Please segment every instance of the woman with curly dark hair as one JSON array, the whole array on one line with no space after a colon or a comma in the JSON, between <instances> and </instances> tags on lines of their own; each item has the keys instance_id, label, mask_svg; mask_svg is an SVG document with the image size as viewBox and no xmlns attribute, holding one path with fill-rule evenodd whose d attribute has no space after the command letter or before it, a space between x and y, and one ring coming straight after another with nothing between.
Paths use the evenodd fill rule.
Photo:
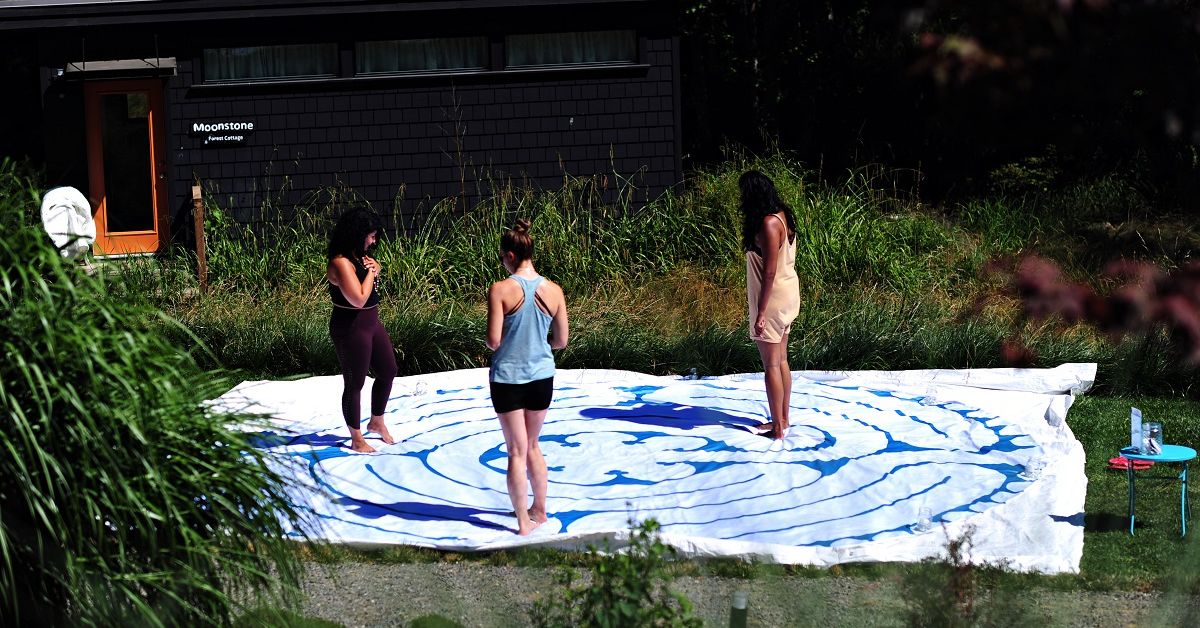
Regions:
<instances>
[{"instance_id":1,"label":"woman with curly dark hair","mask_svg":"<svg viewBox=\"0 0 1200 628\"><path fill-rule=\"evenodd\" d=\"M763 173L752 170L744 173L739 179L743 220L743 247L745 251L747 274L747 292L750 337L757 343L764 368L764 380L771 421L767 435L777 439L784 438L789 427L790 396L792 379L787 353L790 328L799 311L800 300L798 275L795 270L796 238L796 219L792 209L781 199L772 181Z\"/></svg>"},{"instance_id":2,"label":"woman with curly dark hair","mask_svg":"<svg viewBox=\"0 0 1200 628\"><path fill-rule=\"evenodd\" d=\"M375 214L365 209L357 208L346 211L339 219L329 240L327 275L329 293L333 305L330 323L330 334L342 371L344 386L341 401L342 412L351 436L351 450L361 453L371 453L376 450L367 443L360 428L360 400L368 369L373 371L375 377L371 392L371 415L365 431L377 433L386 445L394 442L386 426L383 416L397 370L393 345L378 316L379 295L375 284L380 271L379 263L367 253L376 242L381 223Z\"/></svg>"}]
</instances>

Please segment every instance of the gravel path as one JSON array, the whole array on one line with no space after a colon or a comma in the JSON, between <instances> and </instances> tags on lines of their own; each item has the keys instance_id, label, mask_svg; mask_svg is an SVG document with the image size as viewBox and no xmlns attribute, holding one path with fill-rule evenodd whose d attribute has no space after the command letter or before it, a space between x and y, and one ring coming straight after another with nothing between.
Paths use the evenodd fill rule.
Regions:
<instances>
[{"instance_id":1,"label":"gravel path","mask_svg":"<svg viewBox=\"0 0 1200 628\"><path fill-rule=\"evenodd\" d=\"M434 613L472 627L520 627L529 625L529 608L540 593L553 587L553 569L485 565L476 563L377 564L346 562L333 565L308 565L303 614L354 626L403 626L419 616ZM841 626L887 627L900 626L903 606L894 582L841 577L818 578L790 577L751 581L713 577L692 577L676 579L673 588L689 597L706 626L727 626L731 594L738 589L750 590L750 626L822 627ZM1156 594L1121 592L1110 593L1037 591L1034 603L1051 618L1050 626L1077 627L1117 627L1162 625L1154 612L1160 601ZM1193 612L1200 607L1198 599L1191 600Z\"/></svg>"}]
</instances>

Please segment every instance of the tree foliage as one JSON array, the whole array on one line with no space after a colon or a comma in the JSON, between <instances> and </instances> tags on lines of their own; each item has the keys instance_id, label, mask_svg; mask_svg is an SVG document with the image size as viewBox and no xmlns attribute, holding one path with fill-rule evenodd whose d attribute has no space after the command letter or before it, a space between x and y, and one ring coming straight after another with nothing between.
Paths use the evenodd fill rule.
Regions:
<instances>
[{"instance_id":1,"label":"tree foliage","mask_svg":"<svg viewBox=\"0 0 1200 628\"><path fill-rule=\"evenodd\" d=\"M1200 4L1187 0L1112 2L1108 0L947 0L786 2L782 0L694 0L684 4L686 136L694 159L715 159L726 141L758 148L773 143L837 174L845 166L874 162L920 168L926 175L923 191L935 194L989 191L990 173L1009 164L1052 155L1059 183L1116 172L1127 174L1145 193L1170 202L1189 205L1199 182L1194 173L1200 159L1200 117Z\"/></svg>"},{"instance_id":2,"label":"tree foliage","mask_svg":"<svg viewBox=\"0 0 1200 628\"><path fill-rule=\"evenodd\" d=\"M1029 256L1018 260L997 261L991 271L1005 278L1007 288L1020 304L1020 321L1042 321L1050 319L1069 325L1078 323L1091 326L1116 341L1162 336L1167 355L1177 367L1193 369L1200 366L1200 262L1193 262L1171 270L1166 270L1145 262L1122 260L1110 263L1103 274L1104 283L1113 287L1100 291L1094 286L1069 280L1053 261L1037 256ZM1015 366L1027 366L1035 356L1015 339L1005 346L1005 358Z\"/></svg>"}]
</instances>

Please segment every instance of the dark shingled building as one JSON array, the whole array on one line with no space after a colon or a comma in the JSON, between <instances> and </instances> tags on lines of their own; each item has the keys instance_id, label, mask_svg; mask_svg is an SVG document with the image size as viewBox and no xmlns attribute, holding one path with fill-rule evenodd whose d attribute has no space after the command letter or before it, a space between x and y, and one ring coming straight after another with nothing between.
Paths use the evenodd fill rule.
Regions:
<instances>
[{"instance_id":1,"label":"dark shingled building","mask_svg":"<svg viewBox=\"0 0 1200 628\"><path fill-rule=\"evenodd\" d=\"M44 165L51 184L75 186L97 201L98 254L159 251L171 238L188 241L191 186L199 181L242 221L259 221L262 206L303 207L328 190L347 187L380 211L403 220L448 197L468 206L498 182L556 188L569 176L617 175L631 179L642 203L681 181L679 49L671 2L664 0L239 0L0 0L0 76L7 89L0 155L27 156Z\"/></svg>"}]
</instances>

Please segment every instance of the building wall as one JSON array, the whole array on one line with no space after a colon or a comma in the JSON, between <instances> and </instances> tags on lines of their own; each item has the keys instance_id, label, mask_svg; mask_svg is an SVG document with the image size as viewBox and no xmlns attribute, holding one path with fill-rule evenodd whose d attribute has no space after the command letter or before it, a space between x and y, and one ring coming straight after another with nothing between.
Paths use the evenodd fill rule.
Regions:
<instances>
[{"instance_id":1,"label":"building wall","mask_svg":"<svg viewBox=\"0 0 1200 628\"><path fill-rule=\"evenodd\" d=\"M286 213L326 204L332 190L357 196L405 227L445 198L469 208L500 186L558 188L566 177L595 177L610 201L631 190L634 205L650 201L681 180L678 38L674 35L672 3L651 1L573 1L507 6L501 1L480 0L472 10L453 9L397 11L369 3L346 1L359 12L308 14L305 2L288 4L294 14L281 17L250 4L237 17L224 0L210 0L184 15L162 2L164 14L142 16L105 5L80 5L105 20L123 20L120 25L78 19L53 27L58 11L41 11L37 29L0 30L22 41L22 49L35 50L40 71L52 75L70 62L171 57L176 61L174 75L164 79L169 200L173 238L190 243L191 186L198 181L241 221L254 222L273 218L264 206ZM493 58L491 70L474 74L371 77L233 84L204 84L198 60L205 48L327 42L347 42L420 37L489 36L493 42L507 34L636 28L640 50L637 65L508 72ZM41 90L46 162L52 165L56 181L86 189L87 157L84 151L82 81L110 77L72 75L49 79ZM241 144L205 145L204 135L191 132L194 122L253 122L256 128Z\"/></svg>"},{"instance_id":2,"label":"building wall","mask_svg":"<svg viewBox=\"0 0 1200 628\"><path fill-rule=\"evenodd\" d=\"M533 73L518 82L502 77L478 77L457 81L448 78L416 85L401 79L373 87L331 90L298 85L285 91L216 93L194 88L193 63L182 58L167 91L174 207L189 207L191 181L197 180L218 193L221 205L234 208L237 220L254 221L265 202L292 208L327 198L329 189L350 188L383 214L395 213L398 225L406 225L441 199L465 196L464 206L471 206L495 186L510 183L551 189L562 184L563 176L583 177L598 176L615 191L619 177L628 178L636 190L634 201L642 204L678 182L679 141L676 122L674 45L670 37L644 39L647 69ZM241 146L208 147L191 131L193 122L253 121L256 127Z\"/></svg>"}]
</instances>

